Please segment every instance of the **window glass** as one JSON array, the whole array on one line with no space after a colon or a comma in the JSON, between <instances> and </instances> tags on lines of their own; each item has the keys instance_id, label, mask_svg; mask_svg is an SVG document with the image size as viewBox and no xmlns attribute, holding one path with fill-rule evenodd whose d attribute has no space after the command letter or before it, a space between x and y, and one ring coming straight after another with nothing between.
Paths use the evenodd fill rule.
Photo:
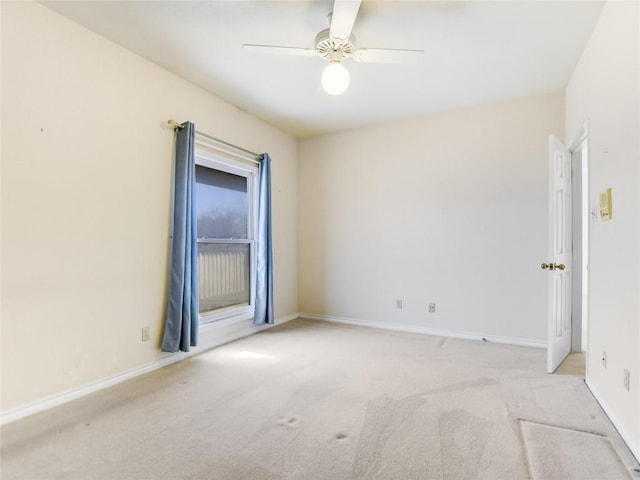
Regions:
<instances>
[{"instance_id":1,"label":"window glass","mask_svg":"<svg viewBox=\"0 0 640 480\"><path fill-rule=\"evenodd\" d=\"M247 181L246 177L209 168L196 164L196 198L197 220L197 237L203 239L248 239L248 200Z\"/></svg>"},{"instance_id":2,"label":"window glass","mask_svg":"<svg viewBox=\"0 0 640 480\"><path fill-rule=\"evenodd\" d=\"M253 302L252 297L255 288L254 229L251 224L255 219L254 205L256 184L254 180L257 168L247 168L219 158L213 158L203 155L197 156L195 193L198 247L199 297L201 322L208 322L240 315L252 315Z\"/></svg>"}]
</instances>

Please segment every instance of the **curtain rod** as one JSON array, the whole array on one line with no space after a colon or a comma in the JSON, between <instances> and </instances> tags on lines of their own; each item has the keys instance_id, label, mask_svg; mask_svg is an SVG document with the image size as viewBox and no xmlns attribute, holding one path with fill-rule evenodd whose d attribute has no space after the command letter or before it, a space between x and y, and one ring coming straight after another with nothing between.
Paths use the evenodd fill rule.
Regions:
<instances>
[{"instance_id":1,"label":"curtain rod","mask_svg":"<svg viewBox=\"0 0 640 480\"><path fill-rule=\"evenodd\" d=\"M203 133L196 130L197 134L208 139L218 142L226 146L243 152L249 155L256 157L256 160L262 156L256 153L237 146L214 137ZM175 129L183 129L184 125L181 124L174 120L171 119L167 121L168 125L169 125Z\"/></svg>"}]
</instances>

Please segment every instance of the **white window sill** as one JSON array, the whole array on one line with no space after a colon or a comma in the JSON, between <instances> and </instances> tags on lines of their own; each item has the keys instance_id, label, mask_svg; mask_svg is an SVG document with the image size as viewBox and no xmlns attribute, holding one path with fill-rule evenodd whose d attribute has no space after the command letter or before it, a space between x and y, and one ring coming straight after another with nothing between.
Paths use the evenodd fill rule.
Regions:
<instances>
[{"instance_id":1,"label":"white window sill","mask_svg":"<svg viewBox=\"0 0 640 480\"><path fill-rule=\"evenodd\" d=\"M233 325L244 322L248 320L253 320L254 316L254 308L245 307L232 312L225 312L224 317L220 314L215 314L205 315L200 317L200 331L206 331Z\"/></svg>"}]
</instances>

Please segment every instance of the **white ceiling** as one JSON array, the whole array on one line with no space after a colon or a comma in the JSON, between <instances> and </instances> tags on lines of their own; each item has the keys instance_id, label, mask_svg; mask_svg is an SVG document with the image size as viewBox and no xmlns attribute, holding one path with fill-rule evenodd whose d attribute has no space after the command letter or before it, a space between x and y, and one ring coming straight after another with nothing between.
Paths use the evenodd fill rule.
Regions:
<instances>
[{"instance_id":1,"label":"white ceiling","mask_svg":"<svg viewBox=\"0 0 640 480\"><path fill-rule=\"evenodd\" d=\"M243 51L243 42L313 48L315 35L328 26L327 15L332 11L331 0L313 1L82 1L42 1L46 6L177 74L246 111L298 137L302 137L454 109L560 91L565 87L602 8L602 2L584 1L387 1L363 0L353 31L359 48L424 49L423 59L415 65L386 65L345 62L352 77L350 87L343 96L333 97L325 93L320 86L320 77L326 61L319 57L262 55Z\"/></svg>"}]
</instances>

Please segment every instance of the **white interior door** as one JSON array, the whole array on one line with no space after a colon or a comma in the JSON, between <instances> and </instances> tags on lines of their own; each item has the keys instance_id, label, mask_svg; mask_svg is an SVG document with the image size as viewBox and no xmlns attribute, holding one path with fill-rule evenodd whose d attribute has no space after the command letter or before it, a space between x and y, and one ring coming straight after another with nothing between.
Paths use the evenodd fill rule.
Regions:
<instances>
[{"instance_id":1,"label":"white interior door","mask_svg":"<svg viewBox=\"0 0 640 480\"><path fill-rule=\"evenodd\" d=\"M549 263L543 263L542 268L549 271L548 288L548 336L547 371L552 374L571 351L571 313L572 291L571 287L572 257L572 222L571 207L572 203L571 184L571 155L567 148L552 134L549 139Z\"/></svg>"}]
</instances>

